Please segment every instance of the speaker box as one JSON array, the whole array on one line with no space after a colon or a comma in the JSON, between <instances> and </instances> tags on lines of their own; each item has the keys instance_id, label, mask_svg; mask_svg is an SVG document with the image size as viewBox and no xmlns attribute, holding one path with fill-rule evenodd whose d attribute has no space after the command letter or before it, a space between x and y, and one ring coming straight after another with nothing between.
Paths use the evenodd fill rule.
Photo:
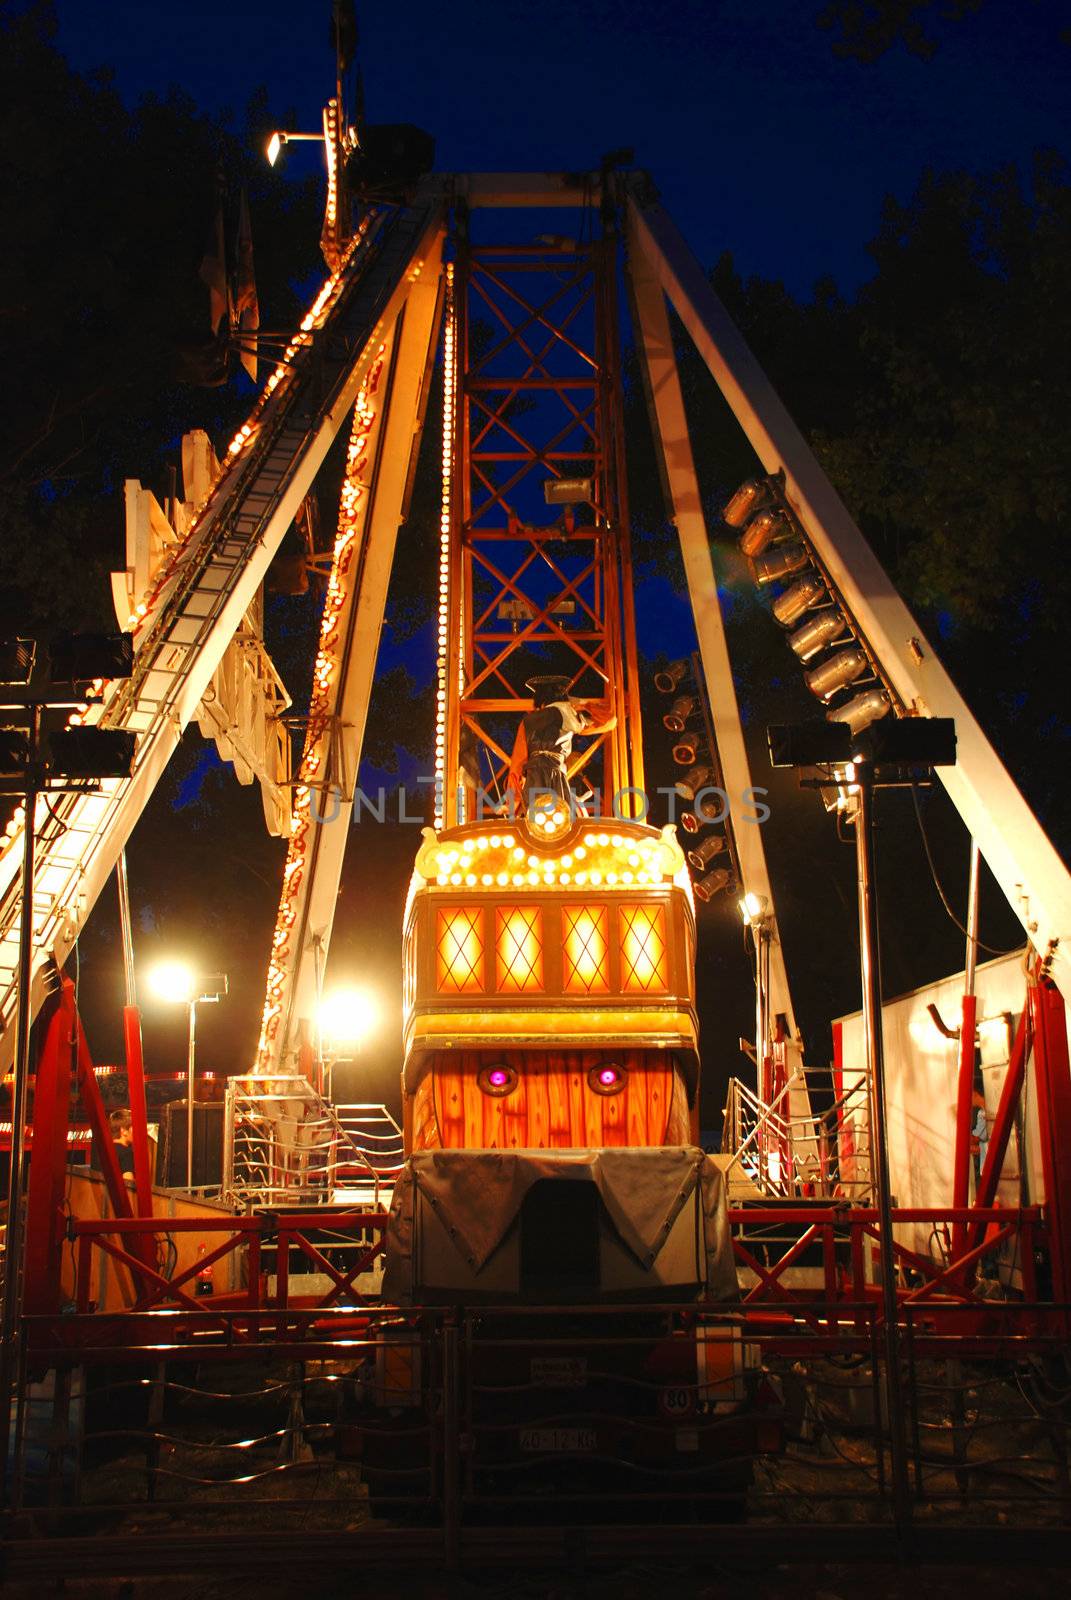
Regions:
<instances>
[{"instance_id":1,"label":"speaker box","mask_svg":"<svg viewBox=\"0 0 1071 1600\"><path fill-rule=\"evenodd\" d=\"M224 1106L222 1102L194 1103L192 1186L199 1188L219 1185L222 1181L223 1165L223 1120ZM167 1188L185 1188L187 1183L187 1103L180 1100L168 1103L163 1110L162 1134L157 1153L157 1182Z\"/></svg>"}]
</instances>

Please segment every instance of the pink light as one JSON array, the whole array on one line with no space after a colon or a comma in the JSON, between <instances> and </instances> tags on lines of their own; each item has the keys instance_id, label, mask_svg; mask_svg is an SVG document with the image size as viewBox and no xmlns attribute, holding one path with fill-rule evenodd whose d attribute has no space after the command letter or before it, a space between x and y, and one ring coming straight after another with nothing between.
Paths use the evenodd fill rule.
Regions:
<instances>
[{"instance_id":1,"label":"pink light","mask_svg":"<svg viewBox=\"0 0 1071 1600\"><path fill-rule=\"evenodd\" d=\"M607 1088L612 1087L618 1082L619 1075L616 1068L609 1066L601 1069L598 1075L599 1082L602 1086Z\"/></svg>"},{"instance_id":2,"label":"pink light","mask_svg":"<svg viewBox=\"0 0 1071 1600\"><path fill-rule=\"evenodd\" d=\"M509 1082L509 1076L506 1070L502 1069L493 1069L489 1074L489 1082L493 1088L502 1088Z\"/></svg>"}]
</instances>

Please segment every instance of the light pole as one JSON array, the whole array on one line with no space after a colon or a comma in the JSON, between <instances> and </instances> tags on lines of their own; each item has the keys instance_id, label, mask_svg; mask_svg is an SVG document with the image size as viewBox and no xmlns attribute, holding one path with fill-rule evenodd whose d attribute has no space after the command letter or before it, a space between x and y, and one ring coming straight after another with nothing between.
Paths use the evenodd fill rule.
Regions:
<instances>
[{"instance_id":1,"label":"light pole","mask_svg":"<svg viewBox=\"0 0 1071 1600\"><path fill-rule=\"evenodd\" d=\"M198 977L187 964L172 961L158 965L150 974L150 986L159 999L169 1002L186 1004L188 1014L186 1167L187 1189L193 1190L193 1168L197 1005L203 1003L218 1003L228 992L227 974L214 974L208 977Z\"/></svg>"}]
</instances>

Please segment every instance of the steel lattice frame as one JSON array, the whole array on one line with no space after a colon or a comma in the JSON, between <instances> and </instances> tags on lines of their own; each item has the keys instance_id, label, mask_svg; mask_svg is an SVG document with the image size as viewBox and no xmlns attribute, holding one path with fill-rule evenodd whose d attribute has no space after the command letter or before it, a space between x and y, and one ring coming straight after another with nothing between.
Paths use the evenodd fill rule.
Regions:
<instances>
[{"instance_id":1,"label":"steel lattice frame","mask_svg":"<svg viewBox=\"0 0 1071 1600\"><path fill-rule=\"evenodd\" d=\"M449 615L459 618L446 662L447 730L444 819L448 827L464 820L461 738L474 739L482 789L494 798L505 794L512 744L518 721L533 705L524 681L534 673L562 672L578 697L609 702L617 724L574 753L570 776L592 787L605 814L621 790L644 785L617 335L616 240L607 237L585 245L563 240L523 247L462 247L457 266L457 333L459 392L453 446L452 532L448 576ZM559 509L544 502L545 480L590 476L592 502ZM639 797L623 797L621 814L639 815Z\"/></svg>"}]
</instances>

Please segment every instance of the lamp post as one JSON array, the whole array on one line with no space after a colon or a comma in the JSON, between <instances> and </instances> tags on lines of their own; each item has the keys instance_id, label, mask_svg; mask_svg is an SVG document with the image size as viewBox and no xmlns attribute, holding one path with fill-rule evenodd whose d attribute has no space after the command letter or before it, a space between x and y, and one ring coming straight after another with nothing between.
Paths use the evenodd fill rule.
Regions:
<instances>
[{"instance_id":1,"label":"lamp post","mask_svg":"<svg viewBox=\"0 0 1071 1600\"><path fill-rule=\"evenodd\" d=\"M193 1171L197 1005L203 1003L218 1003L228 992L227 974L215 974L208 977L199 977L184 963L172 961L158 965L150 975L150 987L160 1000L186 1004L188 1016L187 1085L186 1173L188 1190L193 1190Z\"/></svg>"}]
</instances>

